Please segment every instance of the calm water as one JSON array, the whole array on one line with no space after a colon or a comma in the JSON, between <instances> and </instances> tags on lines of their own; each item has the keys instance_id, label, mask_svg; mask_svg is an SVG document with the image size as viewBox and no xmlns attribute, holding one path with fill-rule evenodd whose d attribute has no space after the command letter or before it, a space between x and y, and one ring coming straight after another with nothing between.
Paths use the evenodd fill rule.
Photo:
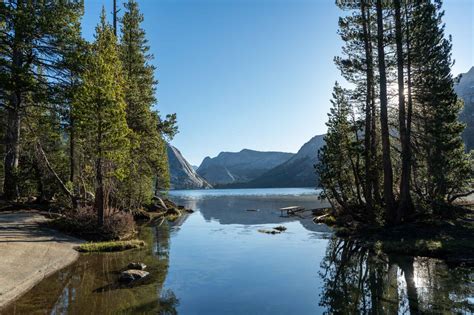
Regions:
<instances>
[{"instance_id":1,"label":"calm water","mask_svg":"<svg viewBox=\"0 0 474 315\"><path fill-rule=\"evenodd\" d=\"M466 268L450 268L441 261L419 257L377 256L354 243L334 238L329 228L313 223L309 214L296 218L280 218L279 207L297 205L310 209L325 206L317 200L317 192L311 189L245 189L237 190L176 191L169 194L171 199L197 211L171 226L143 227L141 236L150 245L144 250L136 250L122 253L82 255L78 262L43 281L31 291L2 312L6 314L126 314L130 313L195 314L282 314L359 313L389 314L428 313L457 313L472 314L474 310L474 271ZM117 286L116 281L119 272L131 261L142 261L147 264L152 276L144 282L132 287ZM287 229L284 233L275 235L259 233L260 229L271 229L277 225L284 225Z\"/></svg>"}]
</instances>

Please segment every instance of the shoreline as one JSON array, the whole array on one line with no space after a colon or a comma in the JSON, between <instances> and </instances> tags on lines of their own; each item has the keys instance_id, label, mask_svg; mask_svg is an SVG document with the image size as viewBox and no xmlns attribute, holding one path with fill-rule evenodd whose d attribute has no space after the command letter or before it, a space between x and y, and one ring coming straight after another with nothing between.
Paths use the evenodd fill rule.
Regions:
<instances>
[{"instance_id":1,"label":"shoreline","mask_svg":"<svg viewBox=\"0 0 474 315\"><path fill-rule=\"evenodd\" d=\"M0 267L0 310L27 292L45 278L75 262L79 257L79 253L73 248L84 241L45 227L41 224L49 220L41 211L23 210L21 211L10 211L0 212L0 252L2 256Z\"/></svg>"},{"instance_id":2,"label":"shoreline","mask_svg":"<svg viewBox=\"0 0 474 315\"><path fill-rule=\"evenodd\" d=\"M474 223L462 219L437 222L413 222L391 227L371 227L363 224L359 226L356 224L349 227L343 224L338 224L337 219L336 222L332 222L332 227L335 228L335 234L338 238L356 241L363 247L374 250L376 252L381 251L387 254L414 256L420 256L440 259L449 264L457 265L474 266Z\"/></svg>"}]
</instances>

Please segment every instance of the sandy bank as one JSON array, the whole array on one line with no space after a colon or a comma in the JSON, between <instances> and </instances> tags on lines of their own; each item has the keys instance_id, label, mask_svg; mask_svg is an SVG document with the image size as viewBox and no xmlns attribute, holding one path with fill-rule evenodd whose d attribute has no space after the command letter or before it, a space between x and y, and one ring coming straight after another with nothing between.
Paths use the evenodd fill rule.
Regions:
<instances>
[{"instance_id":1,"label":"sandy bank","mask_svg":"<svg viewBox=\"0 0 474 315\"><path fill-rule=\"evenodd\" d=\"M38 212L26 211L18 212L0 212L0 309L7 304L29 290L36 284L49 275L75 261L79 254L72 248L82 241L65 235L50 229L40 227L39 223L49 220Z\"/></svg>"}]
</instances>

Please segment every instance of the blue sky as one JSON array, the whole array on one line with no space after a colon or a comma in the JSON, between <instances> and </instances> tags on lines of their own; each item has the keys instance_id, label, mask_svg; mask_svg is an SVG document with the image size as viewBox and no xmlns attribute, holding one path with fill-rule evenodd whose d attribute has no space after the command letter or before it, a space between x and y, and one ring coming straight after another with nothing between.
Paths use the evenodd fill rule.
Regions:
<instances>
[{"instance_id":1,"label":"blue sky","mask_svg":"<svg viewBox=\"0 0 474 315\"><path fill-rule=\"evenodd\" d=\"M337 33L337 20L340 12L331 0L138 0L145 19L143 26L147 33L156 66L158 109L163 114L177 112L180 132L172 142L192 164L199 165L205 156L215 156L222 151L239 151L244 148L259 150L295 152L314 135L325 133L325 125L333 83L341 78L333 62L333 56L340 54L341 42ZM454 74L467 71L474 63L474 0L445 0L444 8L447 33L453 35ZM112 12L112 0L86 0L83 33L87 39L91 39L103 4L108 12ZM116 0L121 4L126 0Z\"/></svg>"}]
</instances>

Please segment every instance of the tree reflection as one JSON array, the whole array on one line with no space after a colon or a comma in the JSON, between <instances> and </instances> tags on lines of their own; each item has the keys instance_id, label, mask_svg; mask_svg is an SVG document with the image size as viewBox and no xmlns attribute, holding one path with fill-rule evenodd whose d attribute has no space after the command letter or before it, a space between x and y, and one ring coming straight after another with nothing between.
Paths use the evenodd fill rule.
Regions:
<instances>
[{"instance_id":1,"label":"tree reflection","mask_svg":"<svg viewBox=\"0 0 474 315\"><path fill-rule=\"evenodd\" d=\"M177 314L176 308L180 303L174 293L168 290L162 292L162 287L168 271L169 259L169 226L143 226L140 236L149 246L142 250L132 250L124 252L82 255L77 262L44 280L29 292L1 312L7 314L29 314L34 313L63 314L150 314ZM150 276L133 285L123 285L117 282L118 276L131 261L139 261L145 263Z\"/></svg>"},{"instance_id":2,"label":"tree reflection","mask_svg":"<svg viewBox=\"0 0 474 315\"><path fill-rule=\"evenodd\" d=\"M372 250L363 247L355 241L345 240L334 238L328 244L325 257L322 262L320 276L323 281L323 289L320 301L320 305L326 308L329 314L354 314L358 313L369 314L413 314L436 313L472 313L474 309L473 305L468 302L474 295L474 291L471 285L473 274L472 269L466 268L449 268L440 260L426 258L403 256L389 256L382 253L377 254Z\"/></svg>"}]
</instances>

